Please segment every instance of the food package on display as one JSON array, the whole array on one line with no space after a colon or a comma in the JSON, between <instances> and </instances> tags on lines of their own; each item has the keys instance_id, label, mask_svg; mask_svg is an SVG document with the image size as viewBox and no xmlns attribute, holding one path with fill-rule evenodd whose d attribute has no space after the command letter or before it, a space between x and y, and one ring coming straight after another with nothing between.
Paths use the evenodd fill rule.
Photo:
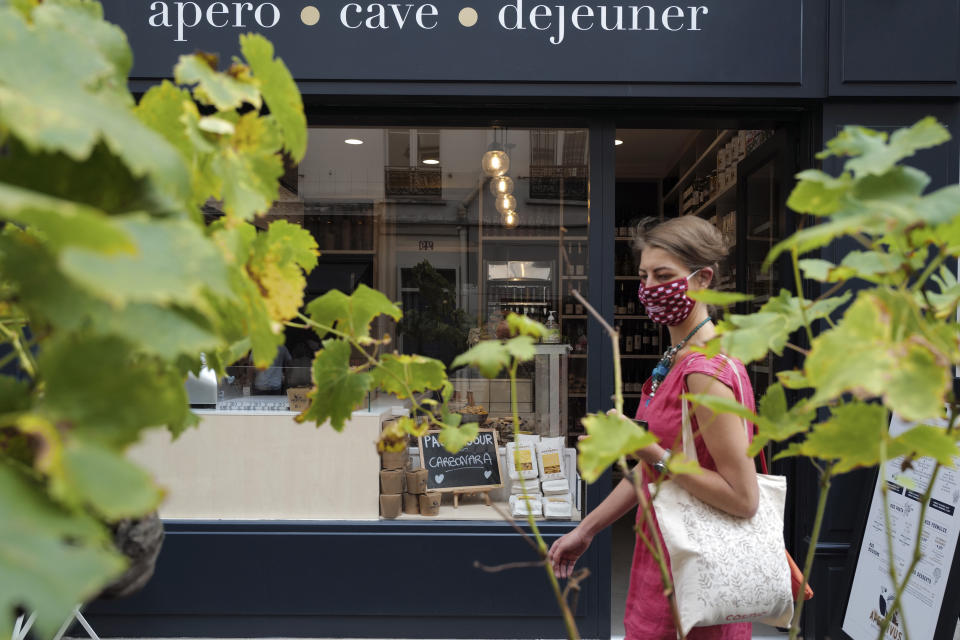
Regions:
<instances>
[{"instance_id":1,"label":"food package on display","mask_svg":"<svg viewBox=\"0 0 960 640\"><path fill-rule=\"evenodd\" d=\"M402 507L402 495L398 494L392 495L380 495L380 513L383 518L395 518L400 515Z\"/></svg>"},{"instance_id":2,"label":"food package on display","mask_svg":"<svg viewBox=\"0 0 960 640\"><path fill-rule=\"evenodd\" d=\"M430 516L438 516L441 499L441 494L433 492L419 495L419 505L421 515Z\"/></svg>"},{"instance_id":3,"label":"food package on display","mask_svg":"<svg viewBox=\"0 0 960 640\"><path fill-rule=\"evenodd\" d=\"M549 496L545 497L542 502L542 507L544 516L549 519L570 519L572 515L572 502L570 494L568 493L563 495Z\"/></svg>"},{"instance_id":4,"label":"food package on display","mask_svg":"<svg viewBox=\"0 0 960 640\"><path fill-rule=\"evenodd\" d=\"M560 495L569 494L570 490L570 485L568 479L561 479L559 480L554 480L544 481L542 484L542 491L544 495Z\"/></svg>"},{"instance_id":5,"label":"food package on display","mask_svg":"<svg viewBox=\"0 0 960 640\"><path fill-rule=\"evenodd\" d=\"M539 479L535 477L536 478L511 480L510 489L510 493L514 495L518 495L523 493L525 488L527 493L540 493L540 484Z\"/></svg>"},{"instance_id":6,"label":"food package on display","mask_svg":"<svg viewBox=\"0 0 960 640\"><path fill-rule=\"evenodd\" d=\"M403 495L403 513L414 515L420 513L419 502L419 494L405 493Z\"/></svg>"},{"instance_id":7,"label":"food package on display","mask_svg":"<svg viewBox=\"0 0 960 640\"><path fill-rule=\"evenodd\" d=\"M512 495L509 500L510 507L512 516L517 517L524 517L531 515L538 517L542 517L542 513L543 503L539 497L530 497L526 499L522 496Z\"/></svg>"},{"instance_id":8,"label":"food package on display","mask_svg":"<svg viewBox=\"0 0 960 640\"><path fill-rule=\"evenodd\" d=\"M509 475L512 480L538 478L539 472L536 457L536 446L539 436L520 434L517 442L507 443L508 469Z\"/></svg>"},{"instance_id":9,"label":"food package on display","mask_svg":"<svg viewBox=\"0 0 960 640\"><path fill-rule=\"evenodd\" d=\"M409 463L409 455L406 449L398 452L385 451L381 455L381 467L384 469L406 469Z\"/></svg>"},{"instance_id":10,"label":"food package on display","mask_svg":"<svg viewBox=\"0 0 960 640\"><path fill-rule=\"evenodd\" d=\"M380 476L381 494L388 495L398 495L404 493L404 471L399 469L380 470Z\"/></svg>"},{"instance_id":11,"label":"food package on display","mask_svg":"<svg viewBox=\"0 0 960 640\"><path fill-rule=\"evenodd\" d=\"M564 480L566 477L564 466L563 453L565 437L544 437L536 444L538 463L540 467L540 479L545 482L555 480Z\"/></svg>"},{"instance_id":12,"label":"food package on display","mask_svg":"<svg viewBox=\"0 0 960 640\"><path fill-rule=\"evenodd\" d=\"M428 473L426 469L421 468L417 469L406 471L406 492L413 494L421 494L425 493L427 489Z\"/></svg>"}]
</instances>

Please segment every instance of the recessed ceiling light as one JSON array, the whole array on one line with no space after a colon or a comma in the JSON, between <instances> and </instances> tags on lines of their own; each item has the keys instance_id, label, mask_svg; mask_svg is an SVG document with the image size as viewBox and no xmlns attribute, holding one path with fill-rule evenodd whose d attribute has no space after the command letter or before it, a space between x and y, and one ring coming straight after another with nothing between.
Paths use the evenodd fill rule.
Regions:
<instances>
[{"instance_id":1,"label":"recessed ceiling light","mask_svg":"<svg viewBox=\"0 0 960 640\"><path fill-rule=\"evenodd\" d=\"M440 161L437 159L426 159L422 161L424 162L422 163L429 165L435 165L439 164Z\"/></svg>"},{"instance_id":2,"label":"recessed ceiling light","mask_svg":"<svg viewBox=\"0 0 960 640\"><path fill-rule=\"evenodd\" d=\"M360 145L364 143L364 141L360 139L354 138L349 138L343 141L346 142L344 143L351 145Z\"/></svg>"},{"instance_id":3,"label":"recessed ceiling light","mask_svg":"<svg viewBox=\"0 0 960 640\"><path fill-rule=\"evenodd\" d=\"M617 139L615 139L615 146L619 146L623 144L623 140Z\"/></svg>"}]
</instances>

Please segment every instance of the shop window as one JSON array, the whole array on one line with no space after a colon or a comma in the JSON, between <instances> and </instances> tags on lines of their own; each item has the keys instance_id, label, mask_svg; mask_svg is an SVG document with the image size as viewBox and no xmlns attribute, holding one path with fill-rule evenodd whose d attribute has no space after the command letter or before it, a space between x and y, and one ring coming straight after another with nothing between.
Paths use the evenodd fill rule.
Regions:
<instances>
[{"instance_id":1,"label":"shop window","mask_svg":"<svg viewBox=\"0 0 960 640\"><path fill-rule=\"evenodd\" d=\"M394 347L404 353L419 353L449 363L474 343L503 336L507 313L518 313L558 327L563 343L537 345L537 357L520 368L516 397L523 432L545 438L553 453L545 469L523 474L543 518L579 519L582 496L574 448L586 407L587 378L586 313L571 295L576 290L587 296L588 270L587 131L582 129L348 128L311 127L307 155L297 167L287 169L280 199L258 225L282 218L310 230L321 250L318 267L308 276L305 303L334 288L351 293L361 282L402 303L405 317L398 323L384 316L374 321L374 336L391 335ZM309 385L311 354L320 347L318 335L291 328L273 366L259 373L242 361L231 367L197 433L215 459L206 472L191 472L182 466L196 461L195 453L177 461L166 451L163 465L152 464L170 490L165 517L356 519L393 515L399 498L379 499L398 488L381 485L380 462L372 445L381 427L404 403L394 398L370 396L341 433L294 424L291 408ZM509 379L487 380L473 369L450 370L454 390L453 407L495 436L503 483L489 494L507 509L519 484L507 462L506 445L513 440ZM465 495L454 509L452 492L444 492L437 516L404 514L406 518L500 519L479 495ZM510 165L500 181L483 171L483 158L490 149L501 149ZM410 466L428 465L414 439L408 452ZM509 198L498 203L496 181Z\"/></svg>"}]
</instances>

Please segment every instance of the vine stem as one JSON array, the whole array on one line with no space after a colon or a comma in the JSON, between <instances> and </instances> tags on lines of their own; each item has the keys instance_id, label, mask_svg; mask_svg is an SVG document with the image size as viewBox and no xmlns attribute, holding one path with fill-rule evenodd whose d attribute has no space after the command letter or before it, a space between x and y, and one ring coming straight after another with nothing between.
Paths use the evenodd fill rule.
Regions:
<instances>
[{"instance_id":1,"label":"vine stem","mask_svg":"<svg viewBox=\"0 0 960 640\"><path fill-rule=\"evenodd\" d=\"M10 341L20 360L21 365L31 378L36 379L37 375L37 367L32 355L24 345L25 340L22 331L22 327L18 327L15 331L8 328L4 324L0 323L0 333Z\"/></svg>"},{"instance_id":2,"label":"vine stem","mask_svg":"<svg viewBox=\"0 0 960 640\"><path fill-rule=\"evenodd\" d=\"M791 625L789 639L797 640L800 629L800 622L805 601L804 594L813 563L820 534L831 484L833 464L832 464L820 473L820 492L815 519L807 552L804 563L802 582L797 595L794 614Z\"/></svg>"},{"instance_id":3,"label":"vine stem","mask_svg":"<svg viewBox=\"0 0 960 640\"><path fill-rule=\"evenodd\" d=\"M931 275L945 260L947 256L945 249L941 247L936 257L928 264L915 283L911 287L911 291L915 292L921 289Z\"/></svg>"},{"instance_id":4,"label":"vine stem","mask_svg":"<svg viewBox=\"0 0 960 640\"><path fill-rule=\"evenodd\" d=\"M794 246L791 250L791 258L796 287L797 296L798 298L802 321L808 338L809 344L813 344L813 338L812 329L806 315L805 301L802 288L802 281L799 269L798 249Z\"/></svg>"},{"instance_id":5,"label":"vine stem","mask_svg":"<svg viewBox=\"0 0 960 640\"><path fill-rule=\"evenodd\" d=\"M580 640L579 632L572 612L567 604L552 565L548 559L548 548L536 523L530 504L530 499L526 483L521 479L522 496L527 508L527 522L535 539L538 553L543 563L551 587L561 612L569 640ZM519 363L517 359L513 358L509 371L511 395L511 410L513 419L514 435L514 443L519 442L519 419L517 377ZM520 472L519 464L515 456L514 463L518 467L514 470Z\"/></svg>"},{"instance_id":6,"label":"vine stem","mask_svg":"<svg viewBox=\"0 0 960 640\"><path fill-rule=\"evenodd\" d=\"M671 574L666 562L666 555L653 518L651 505L643 488L642 483L645 473L631 473L627 467L625 462L622 458L619 462L622 469L634 486L644 521L650 534L649 538L638 528L637 532L657 563L660 570L665 595L669 602L675 627L679 631L682 627ZM614 402L617 413L623 415L622 375L619 350L619 334L583 297L579 291L574 290L573 295L577 301L581 303L591 316L599 322L611 340L614 362L614 379L615 387Z\"/></svg>"}]
</instances>

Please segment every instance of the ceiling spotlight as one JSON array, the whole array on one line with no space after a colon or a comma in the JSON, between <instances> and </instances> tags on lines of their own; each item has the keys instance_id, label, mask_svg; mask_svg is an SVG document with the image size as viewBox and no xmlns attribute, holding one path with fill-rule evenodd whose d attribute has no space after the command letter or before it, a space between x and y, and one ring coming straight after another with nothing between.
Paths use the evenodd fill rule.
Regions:
<instances>
[{"instance_id":1,"label":"ceiling spotlight","mask_svg":"<svg viewBox=\"0 0 960 640\"><path fill-rule=\"evenodd\" d=\"M619 146L623 144L623 140L619 139L615 139L615 146Z\"/></svg>"},{"instance_id":2,"label":"ceiling spotlight","mask_svg":"<svg viewBox=\"0 0 960 640\"><path fill-rule=\"evenodd\" d=\"M422 163L428 165L438 165L440 161L437 159L426 159L422 161Z\"/></svg>"},{"instance_id":3,"label":"ceiling spotlight","mask_svg":"<svg viewBox=\"0 0 960 640\"><path fill-rule=\"evenodd\" d=\"M359 145L364 144L364 141L360 139L354 138L349 138L344 140L345 143L351 145Z\"/></svg>"}]
</instances>

